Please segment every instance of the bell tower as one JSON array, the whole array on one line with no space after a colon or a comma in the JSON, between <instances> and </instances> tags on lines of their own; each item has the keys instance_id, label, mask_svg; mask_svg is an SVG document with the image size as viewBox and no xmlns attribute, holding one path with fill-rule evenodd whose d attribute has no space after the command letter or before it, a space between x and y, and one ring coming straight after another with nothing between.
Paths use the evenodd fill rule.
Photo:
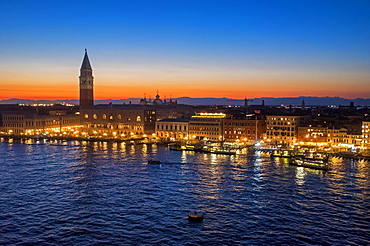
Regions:
<instances>
[{"instance_id":1,"label":"bell tower","mask_svg":"<svg viewBox=\"0 0 370 246\"><path fill-rule=\"evenodd\" d=\"M80 92L80 108L88 108L93 106L94 104L93 89L93 82L92 69L87 53L87 49L85 49L85 53L81 67L80 72L79 80Z\"/></svg>"}]
</instances>

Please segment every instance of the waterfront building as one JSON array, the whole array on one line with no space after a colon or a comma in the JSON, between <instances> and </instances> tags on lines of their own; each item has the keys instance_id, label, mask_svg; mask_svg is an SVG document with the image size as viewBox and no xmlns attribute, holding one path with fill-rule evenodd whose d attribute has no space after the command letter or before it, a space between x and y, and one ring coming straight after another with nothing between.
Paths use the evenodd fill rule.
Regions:
<instances>
[{"instance_id":1,"label":"waterfront building","mask_svg":"<svg viewBox=\"0 0 370 246\"><path fill-rule=\"evenodd\" d=\"M269 145L287 145L287 146L295 144L297 141L298 127L300 123L305 121L310 118L307 116L303 116L281 115L266 115L266 133L265 142Z\"/></svg>"},{"instance_id":2,"label":"waterfront building","mask_svg":"<svg viewBox=\"0 0 370 246\"><path fill-rule=\"evenodd\" d=\"M189 120L187 119L162 119L164 120L160 120L155 123L156 127L156 136L162 139L174 141L177 140L188 140Z\"/></svg>"},{"instance_id":3,"label":"waterfront building","mask_svg":"<svg viewBox=\"0 0 370 246\"><path fill-rule=\"evenodd\" d=\"M354 134L347 134L346 142L349 146L353 148L357 148L361 147L362 141L362 135Z\"/></svg>"},{"instance_id":4,"label":"waterfront building","mask_svg":"<svg viewBox=\"0 0 370 246\"><path fill-rule=\"evenodd\" d=\"M362 124L362 143L361 145L364 150L366 150L366 153L369 154L370 154L370 121L363 121Z\"/></svg>"},{"instance_id":5,"label":"waterfront building","mask_svg":"<svg viewBox=\"0 0 370 246\"><path fill-rule=\"evenodd\" d=\"M231 142L242 142L252 144L257 141L261 140L264 133L265 133L266 127L265 120L261 119L257 119L253 116L252 118L248 117L236 118L232 116L232 117L224 119L225 124L224 128L225 132L225 140Z\"/></svg>"},{"instance_id":6,"label":"waterfront building","mask_svg":"<svg viewBox=\"0 0 370 246\"><path fill-rule=\"evenodd\" d=\"M328 143L333 146L336 147L340 145L340 144L347 143L347 136L348 130L345 128L328 128Z\"/></svg>"},{"instance_id":7,"label":"waterfront building","mask_svg":"<svg viewBox=\"0 0 370 246\"><path fill-rule=\"evenodd\" d=\"M330 128L329 130L327 126L314 126L311 125L307 126L299 126L298 129L297 138L297 142L301 145L316 145L314 146L327 145L330 141Z\"/></svg>"},{"instance_id":8,"label":"waterfront building","mask_svg":"<svg viewBox=\"0 0 370 246\"><path fill-rule=\"evenodd\" d=\"M298 137L297 141L298 141L300 145L310 145L319 146L326 145L330 147L337 147L341 145L345 145L351 147L360 147L361 143L362 136L357 134L350 134L346 128L332 128L324 126L313 126L302 126L298 127Z\"/></svg>"},{"instance_id":9,"label":"waterfront building","mask_svg":"<svg viewBox=\"0 0 370 246\"><path fill-rule=\"evenodd\" d=\"M223 113L196 113L196 115L192 116L189 121L189 139L194 140L199 140L220 141L224 141L224 123L227 115Z\"/></svg>"},{"instance_id":10,"label":"waterfront building","mask_svg":"<svg viewBox=\"0 0 370 246\"><path fill-rule=\"evenodd\" d=\"M107 105L96 105L91 108L81 109L81 121L84 133L93 137L124 138L133 137L137 138L146 137L143 135L153 135L155 128L156 112L153 108L136 105L116 105L111 104Z\"/></svg>"},{"instance_id":11,"label":"waterfront building","mask_svg":"<svg viewBox=\"0 0 370 246\"><path fill-rule=\"evenodd\" d=\"M12 105L2 105L0 108L0 131L2 134L21 135L35 135L39 134L56 135L64 134L69 136L72 135L77 134L80 127L80 117L76 107L60 105L44 106L34 106Z\"/></svg>"}]
</instances>

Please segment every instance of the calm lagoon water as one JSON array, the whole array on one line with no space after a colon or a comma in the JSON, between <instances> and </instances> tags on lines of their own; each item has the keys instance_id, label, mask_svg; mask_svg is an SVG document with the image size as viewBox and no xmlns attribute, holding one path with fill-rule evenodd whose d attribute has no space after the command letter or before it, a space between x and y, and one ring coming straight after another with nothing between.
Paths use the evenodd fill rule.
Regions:
<instances>
[{"instance_id":1,"label":"calm lagoon water","mask_svg":"<svg viewBox=\"0 0 370 246\"><path fill-rule=\"evenodd\" d=\"M123 143L94 143L73 141L63 142L59 141L9 140L0 139L0 245L370 245L370 163L332 159L329 172L290 166L285 159L274 159L262 154L229 156L199 153L170 151L167 147L152 145L127 145ZM205 213L204 222L192 222L187 220L188 212L195 209ZM147 159L160 159L164 164L147 164Z\"/></svg>"}]
</instances>

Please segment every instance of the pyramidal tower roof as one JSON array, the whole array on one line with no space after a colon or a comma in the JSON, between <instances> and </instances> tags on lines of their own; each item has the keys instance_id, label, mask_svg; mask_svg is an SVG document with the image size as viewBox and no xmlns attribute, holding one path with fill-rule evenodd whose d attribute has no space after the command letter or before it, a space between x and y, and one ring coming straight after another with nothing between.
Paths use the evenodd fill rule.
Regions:
<instances>
[{"instance_id":1,"label":"pyramidal tower roof","mask_svg":"<svg viewBox=\"0 0 370 246\"><path fill-rule=\"evenodd\" d=\"M87 53L87 49L85 49L85 53L83 61L81 66L81 70L86 69L92 70L92 69Z\"/></svg>"}]
</instances>

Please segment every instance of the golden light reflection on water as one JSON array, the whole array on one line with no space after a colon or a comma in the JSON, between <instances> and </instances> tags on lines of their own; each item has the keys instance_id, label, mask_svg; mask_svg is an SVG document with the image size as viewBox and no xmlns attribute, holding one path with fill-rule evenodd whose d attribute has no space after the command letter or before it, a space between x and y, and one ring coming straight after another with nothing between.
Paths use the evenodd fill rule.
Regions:
<instances>
[{"instance_id":1,"label":"golden light reflection on water","mask_svg":"<svg viewBox=\"0 0 370 246\"><path fill-rule=\"evenodd\" d=\"M182 151L181 156L181 163L187 163L187 155L185 151Z\"/></svg>"},{"instance_id":2,"label":"golden light reflection on water","mask_svg":"<svg viewBox=\"0 0 370 246\"><path fill-rule=\"evenodd\" d=\"M108 148L108 143L106 142L100 142L99 146L101 150L107 150Z\"/></svg>"},{"instance_id":3,"label":"golden light reflection on water","mask_svg":"<svg viewBox=\"0 0 370 246\"><path fill-rule=\"evenodd\" d=\"M117 147L119 150L120 151L124 150L126 148L126 144L123 142L119 143L118 143Z\"/></svg>"},{"instance_id":4,"label":"golden light reflection on water","mask_svg":"<svg viewBox=\"0 0 370 246\"><path fill-rule=\"evenodd\" d=\"M93 142L93 149L97 151L99 148L99 142Z\"/></svg>"},{"instance_id":5,"label":"golden light reflection on water","mask_svg":"<svg viewBox=\"0 0 370 246\"><path fill-rule=\"evenodd\" d=\"M118 144L120 143L114 142L112 143L111 144L111 148L109 148L113 151L117 152L118 150Z\"/></svg>"},{"instance_id":6,"label":"golden light reflection on water","mask_svg":"<svg viewBox=\"0 0 370 246\"><path fill-rule=\"evenodd\" d=\"M142 146L141 144L141 149L142 155L145 160L148 159L149 155L148 154L148 146L147 144L143 144Z\"/></svg>"},{"instance_id":7,"label":"golden light reflection on water","mask_svg":"<svg viewBox=\"0 0 370 246\"><path fill-rule=\"evenodd\" d=\"M368 177L370 176L369 161L364 161L344 160L336 158L331 158L328 172L306 168L296 167L289 166L289 160L284 158L274 159L270 159L273 161L262 162L261 157L266 158L266 154L256 152L253 156L255 159L252 166L253 173L252 180L259 182L264 179L263 170L265 165L274 165L282 170L281 167L284 166L284 170L289 170L285 167L293 168L296 170L295 181L299 186L305 184L306 175L313 173L319 175L325 175L330 176L328 184L336 194L344 192L348 189L348 184L363 187L369 187ZM108 158L120 158L124 155L132 154L141 154L145 160L150 155L158 153L158 146L154 144L152 145L147 144L137 145L130 143L105 142L73 141L50 140L44 139L40 140L32 139L14 139L10 138L5 140L4 137L1 141L6 142L11 146L15 143L30 145L23 150L28 153L32 152L32 145L46 145L69 146L74 147L79 146L88 147L93 151L100 151L100 154ZM245 163L244 155L238 155L232 156L212 154L202 154L186 151L182 151L180 162L185 163L193 162L195 155L209 165L209 171L211 174L213 185L218 182L216 176L220 176L224 170L224 163L228 163L234 167L232 175L233 179L237 181L245 180ZM348 182L341 181L348 174Z\"/></svg>"},{"instance_id":8,"label":"golden light reflection on water","mask_svg":"<svg viewBox=\"0 0 370 246\"><path fill-rule=\"evenodd\" d=\"M296 170L296 177L295 182L296 180L297 185L302 185L306 182L305 181L306 172L304 167L297 167Z\"/></svg>"},{"instance_id":9,"label":"golden light reflection on water","mask_svg":"<svg viewBox=\"0 0 370 246\"><path fill-rule=\"evenodd\" d=\"M218 164L218 157L217 159L218 155L216 154L211 154L209 155L210 157L211 164L215 165Z\"/></svg>"},{"instance_id":10,"label":"golden light reflection on water","mask_svg":"<svg viewBox=\"0 0 370 246\"><path fill-rule=\"evenodd\" d=\"M330 178L328 179L330 188L332 192L340 196L348 191L348 189L353 189L353 187L358 187L358 189L367 189L370 185L369 179L370 175L370 163L366 161L348 160L344 160L337 158L331 158L331 163L330 169L328 174ZM360 194L352 191L355 197Z\"/></svg>"},{"instance_id":11,"label":"golden light reflection on water","mask_svg":"<svg viewBox=\"0 0 370 246\"><path fill-rule=\"evenodd\" d=\"M357 162L357 176L361 178L357 180L361 187L369 187L370 185L369 180L368 182L368 177L370 177L370 169L368 168L370 165L370 164L368 161L364 161L362 160Z\"/></svg>"},{"instance_id":12,"label":"golden light reflection on water","mask_svg":"<svg viewBox=\"0 0 370 246\"><path fill-rule=\"evenodd\" d=\"M129 154L133 155L135 152L135 147L132 143L129 148Z\"/></svg>"}]
</instances>

